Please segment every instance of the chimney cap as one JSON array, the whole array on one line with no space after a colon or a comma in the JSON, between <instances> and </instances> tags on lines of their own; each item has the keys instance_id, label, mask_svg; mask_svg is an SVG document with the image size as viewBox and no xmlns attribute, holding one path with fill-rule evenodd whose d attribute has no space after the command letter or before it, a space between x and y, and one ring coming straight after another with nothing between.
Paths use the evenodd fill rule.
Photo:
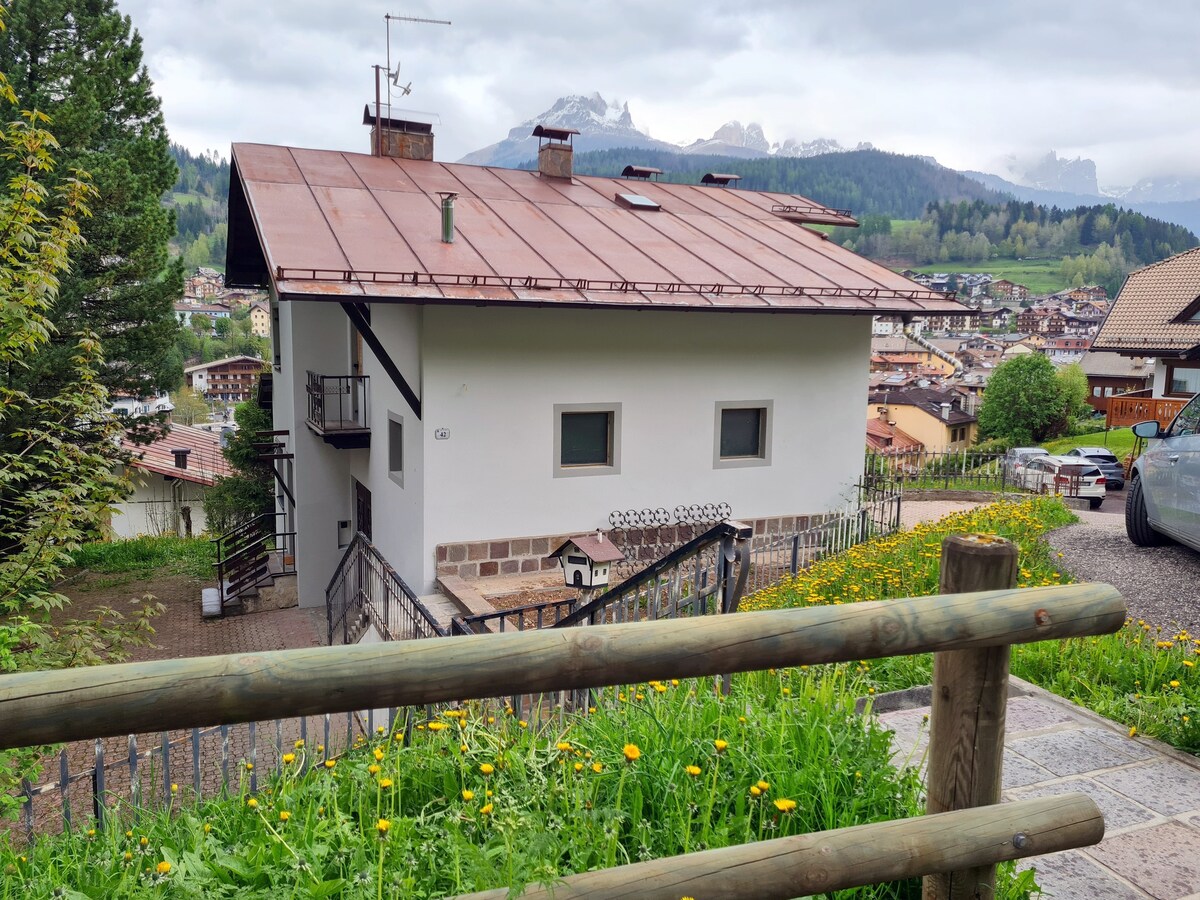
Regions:
<instances>
[{"instance_id":1,"label":"chimney cap","mask_svg":"<svg viewBox=\"0 0 1200 900\"><path fill-rule=\"evenodd\" d=\"M364 106L363 125L375 125L377 111L381 126L396 131L415 134L431 134L433 124L440 124L440 118L434 113L422 112L411 110L390 109L384 104L377 105L372 101Z\"/></svg>"},{"instance_id":2,"label":"chimney cap","mask_svg":"<svg viewBox=\"0 0 1200 900\"><path fill-rule=\"evenodd\" d=\"M656 167L644 166L639 166L630 164L625 166L621 174L624 178L634 178L647 179L652 175L662 175L662 170Z\"/></svg>"},{"instance_id":3,"label":"chimney cap","mask_svg":"<svg viewBox=\"0 0 1200 900\"><path fill-rule=\"evenodd\" d=\"M539 124L533 129L532 136L551 140L566 141L572 140L572 136L581 133L577 129L543 125Z\"/></svg>"},{"instance_id":4,"label":"chimney cap","mask_svg":"<svg viewBox=\"0 0 1200 900\"><path fill-rule=\"evenodd\" d=\"M726 186L732 182L740 180L741 176L736 174L720 173L706 173L701 180L701 184L715 184L721 186Z\"/></svg>"}]
</instances>

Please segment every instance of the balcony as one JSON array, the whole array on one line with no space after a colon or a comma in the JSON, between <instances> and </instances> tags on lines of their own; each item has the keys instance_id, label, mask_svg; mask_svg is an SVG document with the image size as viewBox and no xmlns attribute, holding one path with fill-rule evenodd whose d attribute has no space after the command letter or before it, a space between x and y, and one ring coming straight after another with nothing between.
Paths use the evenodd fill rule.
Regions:
<instances>
[{"instance_id":1,"label":"balcony","mask_svg":"<svg viewBox=\"0 0 1200 900\"><path fill-rule=\"evenodd\" d=\"M319 374L309 371L307 389L308 403L307 426L327 443L339 449L354 449L370 447L370 434L368 376L332 376Z\"/></svg>"},{"instance_id":2,"label":"balcony","mask_svg":"<svg viewBox=\"0 0 1200 900\"><path fill-rule=\"evenodd\" d=\"M1189 401L1186 399L1154 398L1145 393L1112 396L1108 402L1106 427L1114 427L1129 426L1142 421L1157 420L1163 428L1167 427L1179 411Z\"/></svg>"}]
</instances>

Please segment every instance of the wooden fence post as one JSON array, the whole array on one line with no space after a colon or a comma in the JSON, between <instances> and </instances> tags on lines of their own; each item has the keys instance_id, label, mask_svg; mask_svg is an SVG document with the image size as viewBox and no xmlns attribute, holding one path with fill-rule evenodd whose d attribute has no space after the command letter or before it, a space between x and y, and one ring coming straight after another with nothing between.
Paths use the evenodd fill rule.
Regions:
<instances>
[{"instance_id":1,"label":"wooden fence post","mask_svg":"<svg viewBox=\"0 0 1200 900\"><path fill-rule=\"evenodd\" d=\"M1011 648L1007 646L938 652L934 654L927 793L927 814L995 804L1000 801L1006 706ZM951 535L943 541L940 574L940 592L955 593L1007 589L1017 587L1018 546L994 535ZM996 866L988 865L924 877L923 900L991 900L995 892Z\"/></svg>"}]
</instances>

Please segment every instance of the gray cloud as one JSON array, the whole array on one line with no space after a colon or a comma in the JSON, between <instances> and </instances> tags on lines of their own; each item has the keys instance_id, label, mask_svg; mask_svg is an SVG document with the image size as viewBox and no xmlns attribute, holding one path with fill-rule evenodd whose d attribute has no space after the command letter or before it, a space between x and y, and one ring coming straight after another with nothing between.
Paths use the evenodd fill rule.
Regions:
<instances>
[{"instance_id":1,"label":"gray cloud","mask_svg":"<svg viewBox=\"0 0 1200 900\"><path fill-rule=\"evenodd\" d=\"M636 123L661 139L690 142L732 118L763 123L769 139L833 137L847 143L868 140L885 149L935 155L949 166L996 170L1000 156L1045 153L1095 158L1102 183L1130 183L1139 177L1170 172L1200 174L1192 148L1200 134L1200 68L1195 61L1200 22L1188 0L1146 4L1132 0L1014 0L1005 4L973 4L935 0L817 2L789 0L621 0L576 4L521 0L501 4L482 0L404 3L405 15L453 20L453 27L393 23L391 48L414 92L400 104L441 114L437 156L450 160L506 136L508 128L548 107L560 94L597 92L628 101ZM360 150L368 144L360 108L374 94L371 66L385 62L383 7L360 0L331 5L317 0L175 3L164 0L123 0L122 7L143 34L147 61L161 94L172 137L196 149L226 150L236 140Z\"/></svg>"}]
</instances>

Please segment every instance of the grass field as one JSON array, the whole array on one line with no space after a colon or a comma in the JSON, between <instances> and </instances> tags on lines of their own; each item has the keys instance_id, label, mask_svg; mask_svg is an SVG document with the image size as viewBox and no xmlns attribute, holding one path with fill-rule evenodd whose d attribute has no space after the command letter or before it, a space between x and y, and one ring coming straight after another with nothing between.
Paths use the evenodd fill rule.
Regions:
<instances>
[{"instance_id":1,"label":"grass field","mask_svg":"<svg viewBox=\"0 0 1200 900\"><path fill-rule=\"evenodd\" d=\"M1061 259L1055 259L995 259L982 263L972 264L948 262L916 267L915 271L926 273L942 272L965 273L987 273L998 279L1002 278L1027 286L1032 294L1048 294L1071 287L1060 273Z\"/></svg>"},{"instance_id":2,"label":"grass field","mask_svg":"<svg viewBox=\"0 0 1200 900\"><path fill-rule=\"evenodd\" d=\"M1117 427L1106 432L1102 431L1091 434L1061 438L1044 443L1045 448L1055 454L1065 453L1071 449L1082 446L1097 447L1106 447L1120 459L1133 450L1134 436L1130 427Z\"/></svg>"}]
</instances>

